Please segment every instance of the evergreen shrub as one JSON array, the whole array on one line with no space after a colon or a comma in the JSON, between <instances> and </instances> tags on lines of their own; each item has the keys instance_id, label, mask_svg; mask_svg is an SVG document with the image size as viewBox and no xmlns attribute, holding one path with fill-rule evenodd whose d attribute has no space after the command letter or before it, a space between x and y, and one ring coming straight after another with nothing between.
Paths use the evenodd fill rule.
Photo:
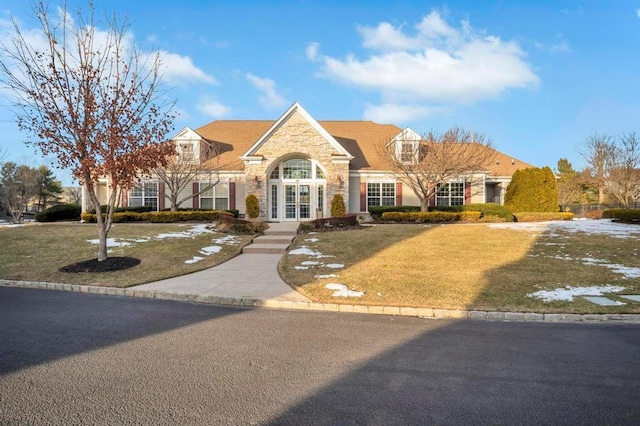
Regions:
<instances>
[{"instance_id":1,"label":"evergreen shrub","mask_svg":"<svg viewBox=\"0 0 640 426\"><path fill-rule=\"evenodd\" d=\"M71 221L80 220L81 214L81 206L76 204L57 204L35 215L35 220L39 222Z\"/></svg>"},{"instance_id":2,"label":"evergreen shrub","mask_svg":"<svg viewBox=\"0 0 640 426\"><path fill-rule=\"evenodd\" d=\"M345 205L344 200L341 194L335 194L331 202L331 216L334 217L341 217L345 215L346 213L346 209Z\"/></svg>"},{"instance_id":3,"label":"evergreen shrub","mask_svg":"<svg viewBox=\"0 0 640 426\"><path fill-rule=\"evenodd\" d=\"M246 205L246 213L248 217L254 219L258 217L260 212L259 203L258 199L257 198L254 194L251 194L247 196L245 201Z\"/></svg>"},{"instance_id":4,"label":"evergreen shrub","mask_svg":"<svg viewBox=\"0 0 640 426\"><path fill-rule=\"evenodd\" d=\"M518 170L514 173L511 181L507 188L504 205L508 209L513 212L559 212L558 191L555 176L549 167L541 168L529 168Z\"/></svg>"}]
</instances>

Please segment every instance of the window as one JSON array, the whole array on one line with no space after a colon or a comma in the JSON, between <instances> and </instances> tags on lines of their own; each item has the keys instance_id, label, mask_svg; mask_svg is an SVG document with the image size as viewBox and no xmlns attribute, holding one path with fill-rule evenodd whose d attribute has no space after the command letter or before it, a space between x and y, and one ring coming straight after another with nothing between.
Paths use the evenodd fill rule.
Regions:
<instances>
[{"instance_id":1,"label":"window","mask_svg":"<svg viewBox=\"0 0 640 426\"><path fill-rule=\"evenodd\" d=\"M367 206L391 206L395 205L395 190L396 184L392 182L380 182L382 183L374 182L375 183L369 182L367 185Z\"/></svg>"},{"instance_id":2,"label":"window","mask_svg":"<svg viewBox=\"0 0 640 426\"><path fill-rule=\"evenodd\" d=\"M134 207L139 206L150 206L154 212L158 210L158 186L157 182L146 182L148 183L143 183L131 189L128 195L128 206Z\"/></svg>"},{"instance_id":3,"label":"window","mask_svg":"<svg viewBox=\"0 0 640 426\"><path fill-rule=\"evenodd\" d=\"M455 206L464 204L465 192L465 186L464 182L452 182L443 185L439 185L439 189L436 196L436 206Z\"/></svg>"},{"instance_id":4,"label":"window","mask_svg":"<svg viewBox=\"0 0 640 426\"><path fill-rule=\"evenodd\" d=\"M199 199L199 205L201 209L219 210L221 211L229 209L229 183L225 182L219 182L214 186L201 193ZM200 182L200 191L211 184Z\"/></svg>"},{"instance_id":5,"label":"window","mask_svg":"<svg viewBox=\"0 0 640 426\"><path fill-rule=\"evenodd\" d=\"M400 157L402 162L405 163L410 163L414 161L414 143L410 141L403 141L401 144L401 148Z\"/></svg>"},{"instance_id":6,"label":"window","mask_svg":"<svg viewBox=\"0 0 640 426\"><path fill-rule=\"evenodd\" d=\"M305 159L292 159L284 162L283 167L283 179L312 179L312 161Z\"/></svg>"},{"instance_id":7,"label":"window","mask_svg":"<svg viewBox=\"0 0 640 426\"><path fill-rule=\"evenodd\" d=\"M184 161L189 161L189 162L194 160L194 152L193 148L194 148L193 144L189 143L184 143L180 145L180 152L181 160Z\"/></svg>"}]
</instances>

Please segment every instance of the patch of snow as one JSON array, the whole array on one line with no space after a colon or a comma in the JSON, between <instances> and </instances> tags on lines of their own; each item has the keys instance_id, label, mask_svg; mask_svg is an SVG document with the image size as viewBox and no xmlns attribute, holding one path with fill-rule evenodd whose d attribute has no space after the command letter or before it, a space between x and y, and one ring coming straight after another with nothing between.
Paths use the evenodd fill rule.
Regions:
<instances>
[{"instance_id":1,"label":"patch of snow","mask_svg":"<svg viewBox=\"0 0 640 426\"><path fill-rule=\"evenodd\" d=\"M158 239L175 238L194 238L195 236L207 233L212 233L212 231L207 228L208 224L200 224L192 226L190 229L181 232L171 233L165 233L156 235L154 238Z\"/></svg>"},{"instance_id":2,"label":"patch of snow","mask_svg":"<svg viewBox=\"0 0 640 426\"><path fill-rule=\"evenodd\" d=\"M212 238L212 242L216 244L231 245L236 245L240 242L238 242L236 236L232 235L227 235L221 238L213 239Z\"/></svg>"},{"instance_id":3,"label":"patch of snow","mask_svg":"<svg viewBox=\"0 0 640 426\"><path fill-rule=\"evenodd\" d=\"M196 263L204 259L203 257L195 256L193 258L185 261L184 263L187 264L191 264Z\"/></svg>"},{"instance_id":4,"label":"patch of snow","mask_svg":"<svg viewBox=\"0 0 640 426\"><path fill-rule=\"evenodd\" d=\"M333 297L362 297L365 293L360 291L349 290L347 286L343 284L334 283L330 283L325 285L325 289L326 288L330 290L334 290Z\"/></svg>"},{"instance_id":5,"label":"patch of snow","mask_svg":"<svg viewBox=\"0 0 640 426\"><path fill-rule=\"evenodd\" d=\"M288 253L291 255L305 255L310 257L321 258L333 257L335 256L329 255L325 255L317 251L315 251L311 249L307 246L301 246L300 248L292 250Z\"/></svg>"},{"instance_id":6,"label":"patch of snow","mask_svg":"<svg viewBox=\"0 0 640 426\"><path fill-rule=\"evenodd\" d=\"M122 241L118 241L117 242L115 238L107 238L107 247L118 247L131 246L131 243ZM85 240L91 244L99 244L101 240L97 239L93 239L89 240Z\"/></svg>"},{"instance_id":7,"label":"patch of snow","mask_svg":"<svg viewBox=\"0 0 640 426\"><path fill-rule=\"evenodd\" d=\"M328 268L337 269L344 268L345 265L343 264L325 264L327 265L323 265Z\"/></svg>"},{"instance_id":8,"label":"patch of snow","mask_svg":"<svg viewBox=\"0 0 640 426\"><path fill-rule=\"evenodd\" d=\"M307 266L295 266L294 269L299 270L306 270L310 268Z\"/></svg>"},{"instance_id":9,"label":"patch of snow","mask_svg":"<svg viewBox=\"0 0 640 426\"><path fill-rule=\"evenodd\" d=\"M314 265L322 265L322 263L317 261L305 261L301 263L301 265L305 265L309 266Z\"/></svg>"},{"instance_id":10,"label":"patch of snow","mask_svg":"<svg viewBox=\"0 0 640 426\"><path fill-rule=\"evenodd\" d=\"M546 303L556 301L573 301L573 296L601 296L606 293L610 293L623 291L625 287L609 285L604 286L576 287L567 286L563 288L557 288L553 290L543 290L533 293L527 294L527 297L531 297L541 299Z\"/></svg>"},{"instance_id":11,"label":"patch of snow","mask_svg":"<svg viewBox=\"0 0 640 426\"><path fill-rule=\"evenodd\" d=\"M520 223L516 222L512 223L497 223L487 225L491 228L498 229L508 229L521 230L531 232L547 232L551 234L550 236L559 236L553 232L559 231L574 232L580 232L592 235L604 235L616 238L635 238L640 235L640 227L636 225L614 222L610 219L599 219L597 220L581 220L563 221L541 222L528 223L526 222Z\"/></svg>"},{"instance_id":12,"label":"patch of snow","mask_svg":"<svg viewBox=\"0 0 640 426\"><path fill-rule=\"evenodd\" d=\"M340 276L336 274L318 274L320 275L315 275L314 278L318 279L322 279L335 278Z\"/></svg>"},{"instance_id":13,"label":"patch of snow","mask_svg":"<svg viewBox=\"0 0 640 426\"><path fill-rule=\"evenodd\" d=\"M304 240L312 243L314 243L320 241L318 238L309 238Z\"/></svg>"},{"instance_id":14,"label":"patch of snow","mask_svg":"<svg viewBox=\"0 0 640 426\"><path fill-rule=\"evenodd\" d=\"M199 252L200 253L204 255L210 255L215 254L221 251L222 249L222 247L218 246L209 246L201 249Z\"/></svg>"}]
</instances>

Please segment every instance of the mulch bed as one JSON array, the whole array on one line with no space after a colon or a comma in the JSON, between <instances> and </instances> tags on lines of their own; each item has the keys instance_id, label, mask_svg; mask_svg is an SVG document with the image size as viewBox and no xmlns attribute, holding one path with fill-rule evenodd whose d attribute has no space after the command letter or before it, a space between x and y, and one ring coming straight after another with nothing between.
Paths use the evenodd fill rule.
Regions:
<instances>
[{"instance_id":1,"label":"mulch bed","mask_svg":"<svg viewBox=\"0 0 640 426\"><path fill-rule=\"evenodd\" d=\"M100 262L96 259L79 262L65 266L59 269L60 272L73 273L95 273L116 271L130 268L136 266L141 263L141 260L133 257L109 257L105 260Z\"/></svg>"}]
</instances>

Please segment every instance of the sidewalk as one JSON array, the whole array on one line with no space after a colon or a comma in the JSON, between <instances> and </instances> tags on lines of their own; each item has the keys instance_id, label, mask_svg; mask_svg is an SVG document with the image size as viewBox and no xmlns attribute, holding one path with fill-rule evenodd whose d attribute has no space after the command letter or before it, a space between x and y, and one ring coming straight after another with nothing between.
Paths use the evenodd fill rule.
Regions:
<instances>
[{"instance_id":1,"label":"sidewalk","mask_svg":"<svg viewBox=\"0 0 640 426\"><path fill-rule=\"evenodd\" d=\"M298 223L271 223L264 236L256 238L253 243L243 248L243 253L228 261L212 268L186 275L132 287L133 290L160 291L167 293L200 295L205 296L213 296L221 298L243 298L257 300L271 300L301 302L310 302L309 299L294 290L281 279L278 272L278 264L286 250L296 235Z\"/></svg>"}]
</instances>

